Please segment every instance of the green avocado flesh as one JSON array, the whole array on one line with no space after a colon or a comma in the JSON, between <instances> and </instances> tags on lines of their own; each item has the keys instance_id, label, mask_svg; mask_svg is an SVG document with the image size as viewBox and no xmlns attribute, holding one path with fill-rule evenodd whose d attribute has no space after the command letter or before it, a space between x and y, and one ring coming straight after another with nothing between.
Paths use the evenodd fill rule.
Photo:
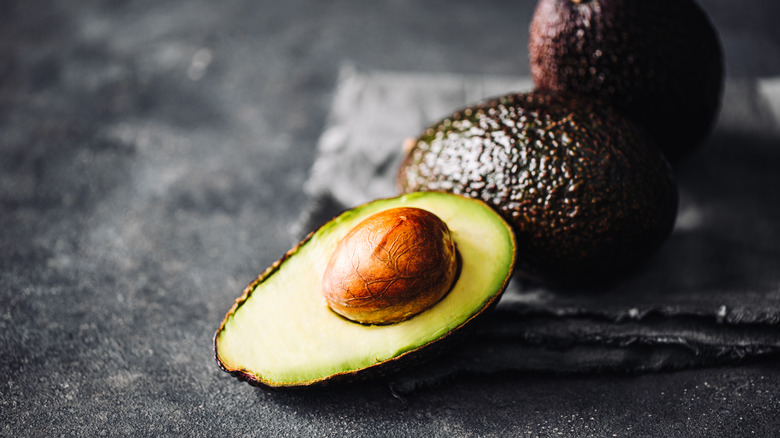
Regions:
<instances>
[{"instance_id":1,"label":"green avocado flesh","mask_svg":"<svg viewBox=\"0 0 780 438\"><path fill-rule=\"evenodd\" d=\"M354 377L420 351L461 327L494 303L506 287L514 267L515 245L513 232L502 218L481 201L446 193L429 192L408 194L397 198L379 200L349 210L318 229L250 284L229 311L215 337L216 358L223 369L250 383L273 387L304 386L329 380L338 376ZM417 207L434 213L449 226L460 258L460 273L453 287L445 297L431 308L406 321L388 325L363 325L344 319L331 311L321 293L322 277L329 259L338 243L354 226L375 213L397 207Z\"/></svg>"}]
</instances>

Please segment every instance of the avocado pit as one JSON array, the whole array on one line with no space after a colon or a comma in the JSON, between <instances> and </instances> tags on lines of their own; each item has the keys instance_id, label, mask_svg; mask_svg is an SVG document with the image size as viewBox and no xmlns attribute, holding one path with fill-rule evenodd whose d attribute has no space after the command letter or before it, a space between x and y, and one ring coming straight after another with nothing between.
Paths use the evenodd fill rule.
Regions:
<instances>
[{"instance_id":1,"label":"avocado pit","mask_svg":"<svg viewBox=\"0 0 780 438\"><path fill-rule=\"evenodd\" d=\"M322 293L330 308L338 314L350 320L364 324L391 324L406 320L430 308L446 295L454 283L458 269L458 259L455 245L448 227L438 216L426 210L412 207L399 207L376 213L352 228L338 244L330 259L323 276Z\"/></svg>"}]
</instances>

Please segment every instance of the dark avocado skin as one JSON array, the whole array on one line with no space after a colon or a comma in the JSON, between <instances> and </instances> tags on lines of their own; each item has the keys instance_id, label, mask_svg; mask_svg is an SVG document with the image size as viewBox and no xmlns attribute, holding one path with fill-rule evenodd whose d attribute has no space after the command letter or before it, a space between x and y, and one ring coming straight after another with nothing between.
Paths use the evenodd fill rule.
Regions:
<instances>
[{"instance_id":1,"label":"dark avocado skin","mask_svg":"<svg viewBox=\"0 0 780 438\"><path fill-rule=\"evenodd\" d=\"M531 25L529 50L531 71L536 87L559 91L570 91L603 98L648 130L670 161L675 164L687 157L705 141L711 130L719 110L724 78L723 54L717 31L703 10L692 0L539 0Z\"/></svg>"},{"instance_id":2,"label":"dark avocado skin","mask_svg":"<svg viewBox=\"0 0 780 438\"><path fill-rule=\"evenodd\" d=\"M402 192L431 190L451 192L484 200L506 218L516 232L517 244L516 271L526 277L555 285L578 286L606 280L656 250L672 230L677 210L677 188L668 163L643 130L607 106L591 99L545 91L506 95L460 111L425 130L408 152L399 169L398 184Z\"/></svg>"}]
</instances>

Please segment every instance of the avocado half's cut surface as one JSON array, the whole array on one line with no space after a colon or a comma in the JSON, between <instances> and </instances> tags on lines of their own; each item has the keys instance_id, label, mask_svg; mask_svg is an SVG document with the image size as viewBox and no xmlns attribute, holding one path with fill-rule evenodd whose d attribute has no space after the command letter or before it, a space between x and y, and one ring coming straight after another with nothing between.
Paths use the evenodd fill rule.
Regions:
<instances>
[{"instance_id":1,"label":"avocado half's cut surface","mask_svg":"<svg viewBox=\"0 0 780 438\"><path fill-rule=\"evenodd\" d=\"M342 213L310 235L252 282L229 310L215 336L215 356L221 368L239 378L253 384L274 387L306 386L338 378L357 378L377 374L414 362L439 341L460 329L495 303L511 278L515 257L515 240L511 227L484 202L451 194L435 192L421 192L371 202ZM376 213L398 207L416 207L435 213L449 228L459 256L460 270L452 289L437 304L408 320L388 325L365 325L350 321L331 311L321 293L322 278L330 257L339 242L354 226Z\"/></svg>"}]
</instances>

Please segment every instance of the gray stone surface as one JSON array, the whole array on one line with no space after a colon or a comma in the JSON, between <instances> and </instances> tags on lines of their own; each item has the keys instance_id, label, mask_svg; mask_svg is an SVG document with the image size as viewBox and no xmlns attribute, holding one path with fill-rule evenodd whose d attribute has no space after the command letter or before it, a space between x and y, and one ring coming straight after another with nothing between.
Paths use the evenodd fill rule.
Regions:
<instances>
[{"instance_id":1,"label":"gray stone surface","mask_svg":"<svg viewBox=\"0 0 780 438\"><path fill-rule=\"evenodd\" d=\"M308 201L304 190L343 64L352 63L365 70L515 76L527 76L527 29L534 2L288 1L73 1L5 0L0 5L0 435L7 436L216 436L773 436L780 426L780 369L772 359L653 373L584 373L564 375L536 372L454 375L402 395L387 382L295 393L268 392L240 383L218 369L212 357L212 334L241 288L294 244L294 228ZM780 34L775 23L780 11L777 1L703 1L721 33L732 80L780 75ZM775 192L766 190L767 202L777 201Z\"/></svg>"}]
</instances>

